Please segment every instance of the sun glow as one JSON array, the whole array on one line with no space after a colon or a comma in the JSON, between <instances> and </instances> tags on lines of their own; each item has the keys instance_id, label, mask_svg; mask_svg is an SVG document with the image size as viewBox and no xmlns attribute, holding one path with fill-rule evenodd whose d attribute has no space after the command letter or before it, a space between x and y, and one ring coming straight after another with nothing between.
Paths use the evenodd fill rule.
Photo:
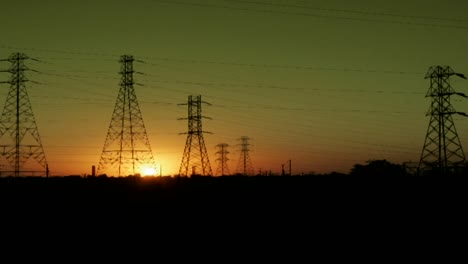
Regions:
<instances>
[{"instance_id":1,"label":"sun glow","mask_svg":"<svg viewBox=\"0 0 468 264\"><path fill-rule=\"evenodd\" d=\"M144 167L141 169L142 175L143 176L155 176L156 174L156 169L151 167Z\"/></svg>"}]
</instances>

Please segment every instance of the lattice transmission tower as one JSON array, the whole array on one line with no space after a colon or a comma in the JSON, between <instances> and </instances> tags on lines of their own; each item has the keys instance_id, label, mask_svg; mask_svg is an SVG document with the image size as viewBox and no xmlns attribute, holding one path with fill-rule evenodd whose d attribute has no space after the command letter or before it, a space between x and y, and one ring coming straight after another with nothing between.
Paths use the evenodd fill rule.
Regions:
<instances>
[{"instance_id":1,"label":"lattice transmission tower","mask_svg":"<svg viewBox=\"0 0 468 264\"><path fill-rule=\"evenodd\" d=\"M250 176L254 174L254 170L251 159L249 153L250 149L249 148L250 144L249 142L250 138L246 136L242 136L242 137L238 139L241 141L240 146L241 146L240 153L240 157L238 163L237 169L238 173L239 173L245 176Z\"/></svg>"},{"instance_id":2,"label":"lattice transmission tower","mask_svg":"<svg viewBox=\"0 0 468 264\"><path fill-rule=\"evenodd\" d=\"M127 55L122 55L119 61L121 64L121 79L119 92L108 130L102 153L98 167L97 173L112 176L156 175L156 165L144 123L142 114L137 99L134 87L135 83L133 77L134 72L133 65L134 60L133 56Z\"/></svg>"},{"instance_id":3,"label":"lattice transmission tower","mask_svg":"<svg viewBox=\"0 0 468 264\"><path fill-rule=\"evenodd\" d=\"M455 75L467 79L463 74L455 73L449 66L434 66L429 69L424 79L430 79L430 87L425 97L432 97L431 105L426 116L430 116L430 120L417 172L418 175L444 175L454 173L457 168L465 162L465 157L452 116L456 114L467 116L465 113L457 112L451 104L450 100L452 95L458 95L466 97L463 93L456 92L450 85L450 77Z\"/></svg>"},{"instance_id":4,"label":"lattice transmission tower","mask_svg":"<svg viewBox=\"0 0 468 264\"><path fill-rule=\"evenodd\" d=\"M229 152L227 149L229 145L225 143L221 143L216 146L219 150L215 153L219 156L219 158L215 160L218 162L218 167L216 173L216 175L222 175L220 176L230 175L228 164L229 159L227 158L227 154L229 154Z\"/></svg>"},{"instance_id":5,"label":"lattice transmission tower","mask_svg":"<svg viewBox=\"0 0 468 264\"><path fill-rule=\"evenodd\" d=\"M22 53L13 53L9 58L0 61L9 61L11 64L9 70L0 71L12 73L9 81L0 82L10 84L10 88L7 97L0 120L0 136L1 166L2 176L49 176L49 172L48 165L35 119L27 91L26 84L29 80L25 77L25 71L31 70L23 62L28 59L35 60Z\"/></svg>"},{"instance_id":6,"label":"lattice transmission tower","mask_svg":"<svg viewBox=\"0 0 468 264\"><path fill-rule=\"evenodd\" d=\"M202 104L211 105L208 103L201 100L201 95L194 96L189 95L187 104L179 104L188 106L188 118L181 118L178 120L188 120L188 132L180 134L187 134L187 138L181 164L179 171L179 176L201 175L206 176L212 176L212 170L209 159L203 136L204 133L211 133L202 130L202 118L212 119L202 115Z\"/></svg>"}]
</instances>

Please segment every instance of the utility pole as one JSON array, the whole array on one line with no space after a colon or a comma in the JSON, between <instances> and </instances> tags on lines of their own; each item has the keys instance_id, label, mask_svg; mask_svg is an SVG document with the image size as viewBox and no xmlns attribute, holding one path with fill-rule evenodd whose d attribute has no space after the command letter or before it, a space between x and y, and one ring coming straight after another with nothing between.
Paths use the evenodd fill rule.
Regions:
<instances>
[{"instance_id":1,"label":"utility pole","mask_svg":"<svg viewBox=\"0 0 468 264\"><path fill-rule=\"evenodd\" d=\"M201 168L201 175L206 176L212 176L212 170L209 159L203 136L204 133L211 133L202 130L202 118L212 119L202 115L202 104L212 105L201 100L201 95L193 96L195 95L189 95L187 104L179 104L182 105L187 105L188 109L188 118L179 118L179 120L188 120L188 132L180 134L187 134L187 138L181 164L179 171L179 176L189 176L189 169L192 168L192 176L198 173L196 169L199 167Z\"/></svg>"},{"instance_id":2,"label":"utility pole","mask_svg":"<svg viewBox=\"0 0 468 264\"><path fill-rule=\"evenodd\" d=\"M4 59L0 61L9 61L11 65L9 70L1 70L0 72L7 72L12 74L9 81L0 82L10 84L10 88L7 97L0 120L0 137L1 141L0 146L1 156L7 163L3 166L12 167L11 172L15 176L22 176L22 173L29 172L33 173L36 172L44 173L47 178L49 174L48 164L45 155L26 87L26 82L31 82L25 76L25 71L34 71L25 66L24 61L28 59L35 60L22 53L12 53L8 59ZM33 169L33 164L27 163L31 159L35 160L40 166L42 170L37 170Z\"/></svg>"},{"instance_id":3,"label":"utility pole","mask_svg":"<svg viewBox=\"0 0 468 264\"><path fill-rule=\"evenodd\" d=\"M146 170L156 171L156 165L151 148L134 87L135 83L133 77L134 72L133 67L134 57L129 55L122 55L119 61L121 64L121 75L120 88L104 145L98 168L98 174L106 173L110 176L140 175Z\"/></svg>"},{"instance_id":4,"label":"utility pole","mask_svg":"<svg viewBox=\"0 0 468 264\"><path fill-rule=\"evenodd\" d=\"M429 69L424 79L430 79L430 87L425 97L432 97L431 104L426 116L430 116L430 120L426 135L417 173L419 175L446 175L454 173L457 167L466 162L465 157L452 116L456 114L467 116L464 112L456 112L450 101L452 95L457 95L467 98L465 94L456 92L450 85L450 77L457 76L466 79L463 74L455 73L449 66L434 66Z\"/></svg>"}]
</instances>

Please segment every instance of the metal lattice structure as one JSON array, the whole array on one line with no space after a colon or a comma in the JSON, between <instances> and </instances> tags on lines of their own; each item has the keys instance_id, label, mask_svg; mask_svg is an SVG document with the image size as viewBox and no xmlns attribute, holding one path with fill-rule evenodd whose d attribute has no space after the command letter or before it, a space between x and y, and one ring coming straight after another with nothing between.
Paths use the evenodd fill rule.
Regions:
<instances>
[{"instance_id":1,"label":"metal lattice structure","mask_svg":"<svg viewBox=\"0 0 468 264\"><path fill-rule=\"evenodd\" d=\"M241 141L240 157L238 163L237 169L238 173L239 173L245 176L250 176L254 174L254 170L251 159L249 153L250 149L249 148L250 144L249 142L250 138L246 136L242 136L239 140Z\"/></svg>"},{"instance_id":2,"label":"metal lattice structure","mask_svg":"<svg viewBox=\"0 0 468 264\"><path fill-rule=\"evenodd\" d=\"M464 113L455 111L450 101L452 95L458 95L466 97L463 93L458 93L450 86L450 77L457 76L466 79L464 75L454 72L449 66L434 66L429 69L424 79L430 79L430 87L425 97L432 97L431 105L426 116L430 116L430 120L417 172L418 175L444 175L454 173L458 167L462 165L466 160L455 125L452 115L457 114L468 116Z\"/></svg>"},{"instance_id":3,"label":"metal lattice structure","mask_svg":"<svg viewBox=\"0 0 468 264\"><path fill-rule=\"evenodd\" d=\"M187 138L181 164L179 171L179 176L189 176L193 175L212 176L212 170L204 140L203 134L208 132L202 130L202 119L204 118L211 119L202 115L202 104L210 105L209 103L203 102L200 95L195 96L189 95L187 104L180 104L188 106L188 118L180 118L180 120L188 120L188 132L180 134L187 134Z\"/></svg>"},{"instance_id":4,"label":"metal lattice structure","mask_svg":"<svg viewBox=\"0 0 468 264\"><path fill-rule=\"evenodd\" d=\"M229 151L227 149L229 145L225 143L221 143L216 146L219 150L215 153L219 156L219 158L215 160L218 162L218 167L216 173L216 175L224 176L226 175L230 175L229 168L227 162L230 160L227 158L227 154L229 154Z\"/></svg>"},{"instance_id":5,"label":"metal lattice structure","mask_svg":"<svg viewBox=\"0 0 468 264\"><path fill-rule=\"evenodd\" d=\"M25 72L30 69L24 65L24 61L31 58L22 53L14 53L9 58L1 61L9 61L11 65L10 69L2 71L11 73L10 80L2 83L9 83L10 87L0 120L0 138L1 166L2 176L49 176L49 172L48 165L35 119L27 91L26 84L29 80L25 76Z\"/></svg>"},{"instance_id":6,"label":"metal lattice structure","mask_svg":"<svg viewBox=\"0 0 468 264\"><path fill-rule=\"evenodd\" d=\"M121 63L121 79L119 92L104 145L97 172L99 174L105 174L109 176L128 176L141 175L151 171L156 175L156 164L152 152L142 115L137 99L134 87L135 83L133 77L134 72L133 67L134 57L129 55L122 55L119 62Z\"/></svg>"}]
</instances>

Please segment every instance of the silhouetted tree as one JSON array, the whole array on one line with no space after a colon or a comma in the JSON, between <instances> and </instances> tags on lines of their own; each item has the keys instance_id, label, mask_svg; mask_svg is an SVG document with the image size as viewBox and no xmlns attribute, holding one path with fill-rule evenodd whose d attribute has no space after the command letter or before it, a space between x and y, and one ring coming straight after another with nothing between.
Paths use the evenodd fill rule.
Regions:
<instances>
[{"instance_id":1,"label":"silhouetted tree","mask_svg":"<svg viewBox=\"0 0 468 264\"><path fill-rule=\"evenodd\" d=\"M449 175L458 176L468 176L468 162L464 162L460 164L459 165L454 167L451 173L449 173Z\"/></svg>"},{"instance_id":2,"label":"silhouetted tree","mask_svg":"<svg viewBox=\"0 0 468 264\"><path fill-rule=\"evenodd\" d=\"M347 176L346 174L334 171L330 172L332 173L326 174L329 176L340 177Z\"/></svg>"},{"instance_id":3,"label":"silhouetted tree","mask_svg":"<svg viewBox=\"0 0 468 264\"><path fill-rule=\"evenodd\" d=\"M351 170L350 175L353 176L407 176L409 175L403 165L395 164L388 161L384 159L382 160L372 160L368 161L366 165L356 164Z\"/></svg>"}]
</instances>

